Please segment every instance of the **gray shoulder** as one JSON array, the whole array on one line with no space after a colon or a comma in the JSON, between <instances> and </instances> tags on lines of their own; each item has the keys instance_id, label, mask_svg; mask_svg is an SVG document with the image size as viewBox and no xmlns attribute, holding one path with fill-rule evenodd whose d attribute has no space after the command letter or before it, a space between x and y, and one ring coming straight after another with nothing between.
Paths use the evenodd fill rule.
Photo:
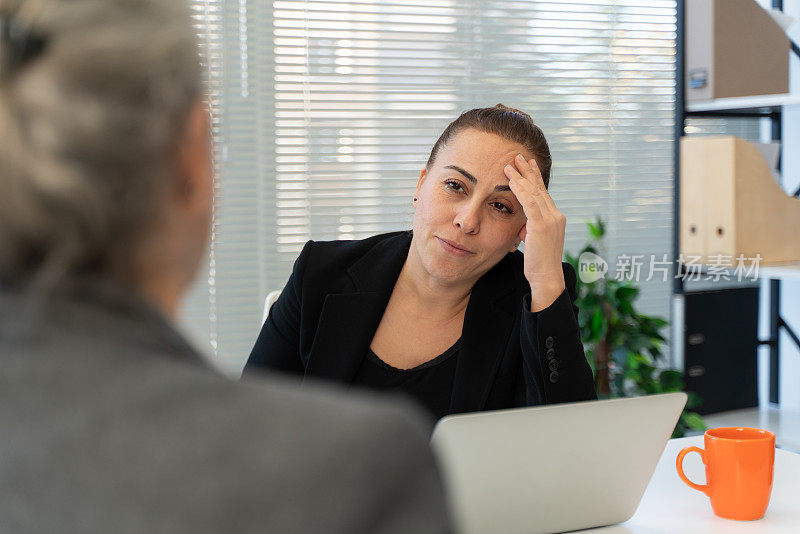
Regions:
<instances>
[{"instance_id":1,"label":"gray shoulder","mask_svg":"<svg viewBox=\"0 0 800 534\"><path fill-rule=\"evenodd\" d=\"M439 472L429 445L431 423L417 406L403 400L362 392L346 392L340 388L320 383L298 386L296 381L273 376L240 382L242 393L230 407L228 417L239 419L238 443L246 442L239 452L242 462L250 465L245 483L253 490L245 492L249 504L255 508L267 506L272 508L272 518L281 517L277 531L292 532L320 531L319 519L324 516L326 532L426 533L447 531L446 505Z\"/></svg>"},{"instance_id":2,"label":"gray shoulder","mask_svg":"<svg viewBox=\"0 0 800 534\"><path fill-rule=\"evenodd\" d=\"M161 531L205 533L232 532L330 533L334 534L446 532L447 522L442 486L428 443L429 426L414 407L378 396L349 394L323 385L299 386L295 379L269 377L233 382L202 366L129 351L117 351L113 357L81 353L67 374L59 364L66 357L58 352L14 354L6 383L18 385L5 393L17 401L13 410L0 410L4 435L0 455L16 459L7 466L16 499L0 499L0 514L8 524L28 524L30 530L72 533ZM25 383L26 377L36 377L36 383Z\"/></svg>"},{"instance_id":3,"label":"gray shoulder","mask_svg":"<svg viewBox=\"0 0 800 534\"><path fill-rule=\"evenodd\" d=\"M318 454L323 459L331 450L337 450L341 461L358 459L356 469L366 468L368 464L382 463L382 466L371 465L368 470L397 468L401 463L420 465L428 462L430 455L428 442L433 425L426 414L413 403L402 398L359 391L346 390L336 385L306 380L300 387L295 380L285 380L281 377L267 376L241 384L247 389L247 408L242 406L264 431L273 432L278 424L285 426L291 440L301 444L307 452Z\"/></svg>"}]
</instances>

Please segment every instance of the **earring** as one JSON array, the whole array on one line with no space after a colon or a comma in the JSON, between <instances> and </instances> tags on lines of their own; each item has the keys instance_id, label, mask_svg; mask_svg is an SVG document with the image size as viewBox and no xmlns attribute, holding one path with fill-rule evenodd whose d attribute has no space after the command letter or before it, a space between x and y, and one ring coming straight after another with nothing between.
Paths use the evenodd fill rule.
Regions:
<instances>
[{"instance_id":1,"label":"earring","mask_svg":"<svg viewBox=\"0 0 800 534\"><path fill-rule=\"evenodd\" d=\"M417 197L413 197L413 201L417 201Z\"/></svg>"}]
</instances>

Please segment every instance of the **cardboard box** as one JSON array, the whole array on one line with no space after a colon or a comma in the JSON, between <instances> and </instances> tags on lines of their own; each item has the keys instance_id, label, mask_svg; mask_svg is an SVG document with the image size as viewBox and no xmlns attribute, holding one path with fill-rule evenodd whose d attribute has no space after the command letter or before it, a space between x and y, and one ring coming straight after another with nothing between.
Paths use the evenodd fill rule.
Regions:
<instances>
[{"instance_id":1,"label":"cardboard box","mask_svg":"<svg viewBox=\"0 0 800 534\"><path fill-rule=\"evenodd\" d=\"M718 264L713 257L719 255L731 257L734 268L739 254L747 258L761 257L759 266L800 261L800 200L785 193L773 177L771 171L759 150L745 140L731 136L686 136L681 138L680 189L680 252L686 256L700 257L701 264Z\"/></svg>"},{"instance_id":2,"label":"cardboard box","mask_svg":"<svg viewBox=\"0 0 800 534\"><path fill-rule=\"evenodd\" d=\"M789 91L788 71L790 48L790 41L784 32L768 13L753 0L685 0L685 97L687 102L702 101L720 98L772 94L783 94Z\"/></svg>"}]
</instances>

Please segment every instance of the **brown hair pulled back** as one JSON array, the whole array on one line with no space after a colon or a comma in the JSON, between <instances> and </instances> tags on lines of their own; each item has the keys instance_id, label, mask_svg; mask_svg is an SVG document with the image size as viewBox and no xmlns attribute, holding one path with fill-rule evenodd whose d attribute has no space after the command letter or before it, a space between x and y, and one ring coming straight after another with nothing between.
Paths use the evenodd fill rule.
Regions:
<instances>
[{"instance_id":1,"label":"brown hair pulled back","mask_svg":"<svg viewBox=\"0 0 800 534\"><path fill-rule=\"evenodd\" d=\"M442 147L453 137L462 130L471 129L498 135L523 146L532 153L542 174L545 187L549 187L550 174L552 162L549 146L542 131L534 122L530 115L520 110L499 103L493 107L472 109L464 112L459 117L449 124L433 146L426 166L429 170Z\"/></svg>"}]
</instances>

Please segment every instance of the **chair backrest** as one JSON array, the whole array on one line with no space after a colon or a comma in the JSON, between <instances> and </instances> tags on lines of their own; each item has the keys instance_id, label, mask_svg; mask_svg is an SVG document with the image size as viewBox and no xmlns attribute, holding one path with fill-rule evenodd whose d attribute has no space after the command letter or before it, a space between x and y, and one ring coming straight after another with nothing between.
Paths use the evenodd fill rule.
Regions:
<instances>
[{"instance_id":1,"label":"chair backrest","mask_svg":"<svg viewBox=\"0 0 800 534\"><path fill-rule=\"evenodd\" d=\"M262 320L262 325L266 321L271 307L275 302L281 294L281 290L270 291L266 297L264 305Z\"/></svg>"}]
</instances>

